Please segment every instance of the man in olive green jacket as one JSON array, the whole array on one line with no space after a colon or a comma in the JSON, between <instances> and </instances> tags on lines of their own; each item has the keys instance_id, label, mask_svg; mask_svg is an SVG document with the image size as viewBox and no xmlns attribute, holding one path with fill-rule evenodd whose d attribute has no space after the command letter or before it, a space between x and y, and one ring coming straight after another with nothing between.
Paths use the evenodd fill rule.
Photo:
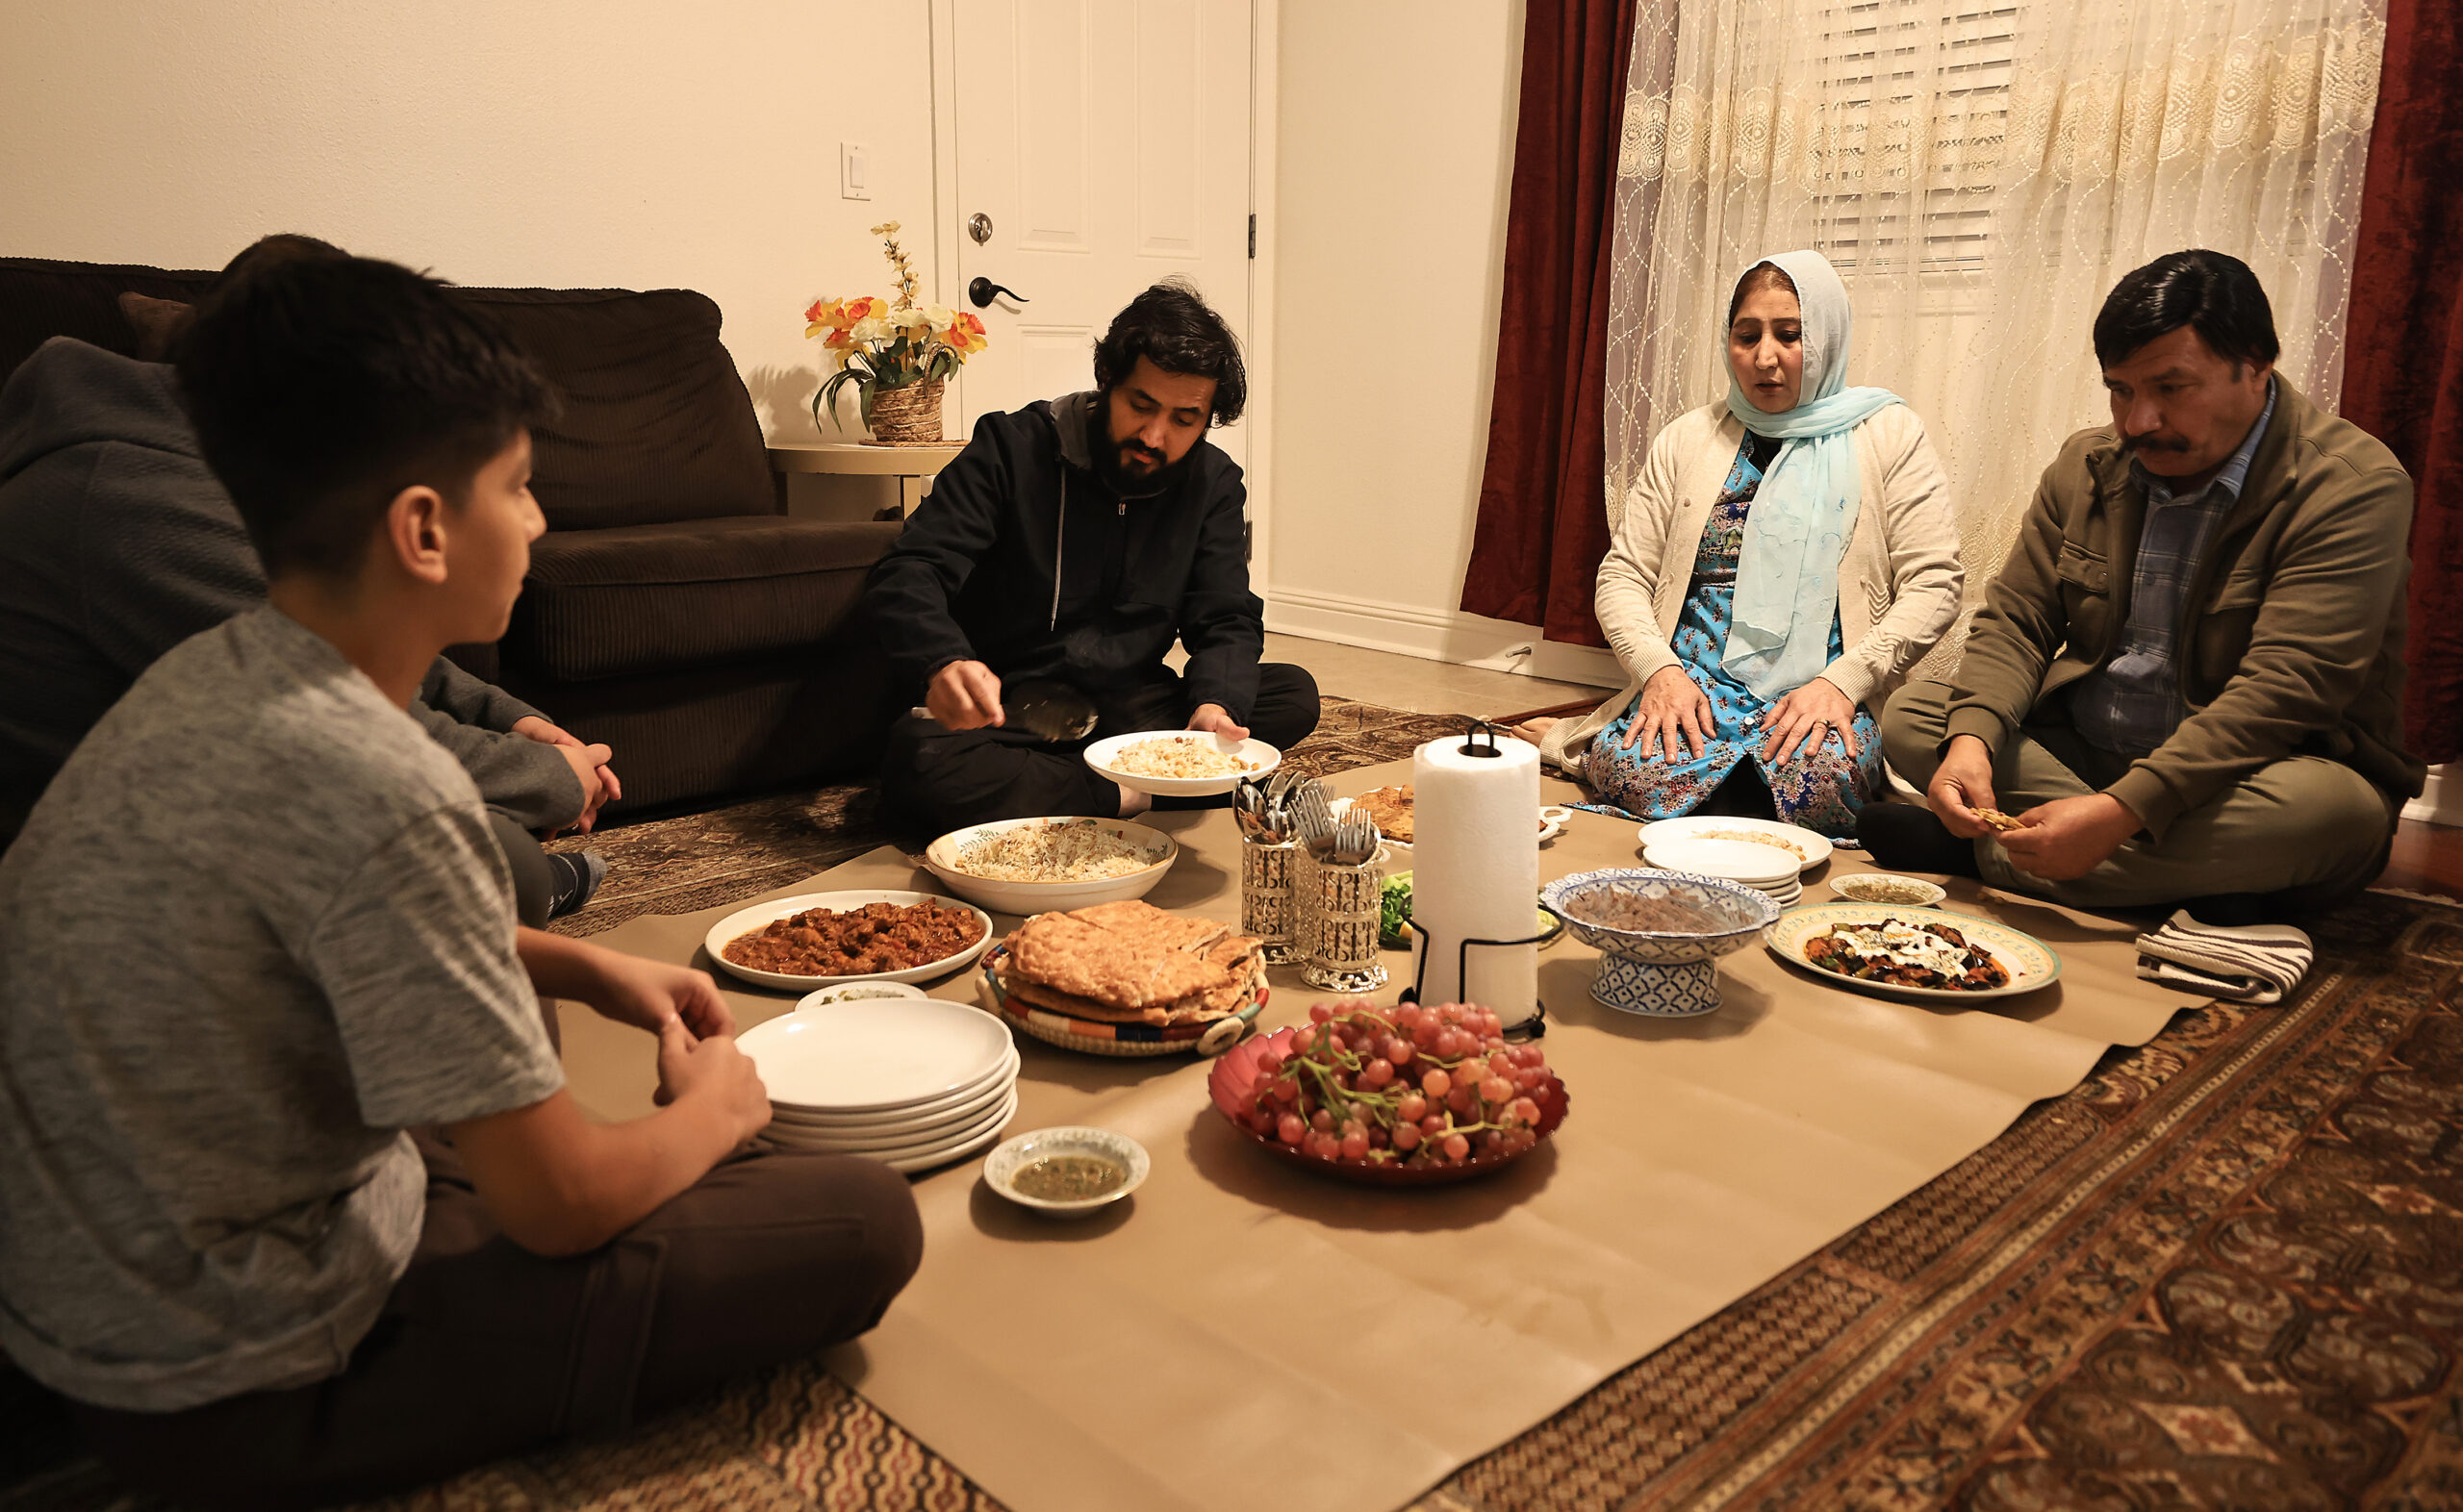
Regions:
<instances>
[{"instance_id":1,"label":"man in olive green jacket","mask_svg":"<svg viewBox=\"0 0 2463 1512\"><path fill-rule=\"evenodd\" d=\"M2425 769L2402 748L2400 691L2412 482L2384 444L2316 406L2273 370L2278 345L2265 294L2246 264L2215 252L2174 253L2126 276L2109 297L2094 331L2115 423L2074 435L2044 472L2013 551L1973 621L1955 683L1909 683L1885 709L1884 743L1893 767L1925 789L1931 816L1898 805L1867 809L1866 841L1886 866L1966 855L1992 884L2090 909L2189 903L2205 923L2230 924L2306 914L2364 889L2383 867L2402 800L2421 793Z\"/></svg>"}]
</instances>

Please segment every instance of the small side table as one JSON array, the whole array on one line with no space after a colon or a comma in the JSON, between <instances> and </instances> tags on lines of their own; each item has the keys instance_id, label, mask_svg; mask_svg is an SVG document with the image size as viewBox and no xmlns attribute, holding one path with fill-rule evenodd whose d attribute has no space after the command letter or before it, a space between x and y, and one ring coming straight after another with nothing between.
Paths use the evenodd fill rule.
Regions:
<instances>
[{"instance_id":1,"label":"small side table","mask_svg":"<svg viewBox=\"0 0 2463 1512\"><path fill-rule=\"evenodd\" d=\"M952 441L937 445L886 446L849 441L800 441L772 442L767 449L780 503L784 509L788 475L800 473L889 476L900 478L900 517L909 516L928 493L931 479L962 451L964 442Z\"/></svg>"}]
</instances>

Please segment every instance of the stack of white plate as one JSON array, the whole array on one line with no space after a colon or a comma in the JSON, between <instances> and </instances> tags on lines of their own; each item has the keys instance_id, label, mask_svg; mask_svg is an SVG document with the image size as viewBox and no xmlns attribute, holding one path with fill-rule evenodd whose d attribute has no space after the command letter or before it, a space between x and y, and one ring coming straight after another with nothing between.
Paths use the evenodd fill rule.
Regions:
<instances>
[{"instance_id":1,"label":"stack of white plate","mask_svg":"<svg viewBox=\"0 0 2463 1512\"><path fill-rule=\"evenodd\" d=\"M1801 898L1800 858L1795 852L1776 846L1737 841L1678 838L1646 843L1644 854L1645 863L1656 869L1705 875L1738 882L1766 894L1784 909Z\"/></svg>"},{"instance_id":2,"label":"stack of white plate","mask_svg":"<svg viewBox=\"0 0 2463 1512\"><path fill-rule=\"evenodd\" d=\"M753 1059L772 1098L773 1116L766 1138L782 1148L861 1155L906 1172L930 1169L973 1153L997 1140L1016 1110L1019 1058L1007 1029L996 1018L966 1005L934 999L889 997L818 1003L760 1023L740 1036L739 1046Z\"/></svg>"}]
</instances>

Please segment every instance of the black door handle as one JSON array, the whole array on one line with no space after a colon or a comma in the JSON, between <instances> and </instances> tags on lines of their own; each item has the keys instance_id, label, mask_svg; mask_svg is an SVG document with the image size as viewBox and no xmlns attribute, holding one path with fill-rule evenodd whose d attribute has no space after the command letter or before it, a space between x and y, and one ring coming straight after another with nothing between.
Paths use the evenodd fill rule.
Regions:
<instances>
[{"instance_id":1,"label":"black door handle","mask_svg":"<svg viewBox=\"0 0 2463 1512\"><path fill-rule=\"evenodd\" d=\"M1021 304L1030 302L1028 298L982 276L976 276L968 287L968 297L978 309L988 307L996 296L1005 296Z\"/></svg>"}]
</instances>

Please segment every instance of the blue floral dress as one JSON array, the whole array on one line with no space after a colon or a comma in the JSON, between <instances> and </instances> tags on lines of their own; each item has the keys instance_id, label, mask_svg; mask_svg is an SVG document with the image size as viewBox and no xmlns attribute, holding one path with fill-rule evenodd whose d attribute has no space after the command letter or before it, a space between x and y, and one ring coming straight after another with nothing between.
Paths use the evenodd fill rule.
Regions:
<instances>
[{"instance_id":1,"label":"blue floral dress","mask_svg":"<svg viewBox=\"0 0 2463 1512\"><path fill-rule=\"evenodd\" d=\"M1699 539L1689 592L1671 644L1688 675L1710 700L1713 726L1703 757L1650 761L1639 747L1622 747L1639 702L1638 696L1592 741L1586 757L1586 771L1595 792L1637 818L1655 820L1691 813L1743 762L1751 761L1771 795L1778 818L1833 838L1853 838L1863 802L1884 780L1877 722L1860 706L1852 723L1860 755L1850 759L1835 731L1823 732L1819 745L1777 762L1764 761L1762 718L1771 706L1725 672L1720 664L1729 632L1744 523L1774 445L1749 434ZM1835 612L1828 650L1834 660L1842 652L1841 634Z\"/></svg>"}]
</instances>

